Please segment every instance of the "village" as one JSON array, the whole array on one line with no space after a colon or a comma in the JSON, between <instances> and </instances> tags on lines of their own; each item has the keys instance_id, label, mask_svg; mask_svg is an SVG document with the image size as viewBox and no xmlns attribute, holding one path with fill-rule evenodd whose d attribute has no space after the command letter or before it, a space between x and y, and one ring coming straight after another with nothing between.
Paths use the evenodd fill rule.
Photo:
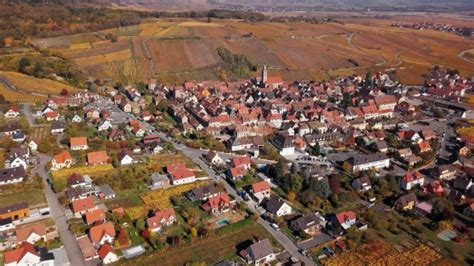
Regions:
<instances>
[{"instance_id":1,"label":"village","mask_svg":"<svg viewBox=\"0 0 474 266\"><path fill-rule=\"evenodd\" d=\"M152 264L161 260L165 266L204 262L219 265L271 264L294 265L310 265L348 262L357 253L372 252L370 261L359 257L357 263L385 263L396 257L400 263L417 261L426 265L443 258L462 263L473 249L474 195L473 179L474 171L474 113L470 104L474 80L460 76L458 72L437 67L427 74L424 86L404 86L385 73L355 75L327 81L287 82L263 66L260 77L232 82L207 81L168 86L152 80L148 83L114 86L99 80L92 82L88 91L51 97L45 103L4 106L0 131L1 136L0 209L0 247L3 263L9 266L26 264L49 265Z\"/></svg>"}]
</instances>

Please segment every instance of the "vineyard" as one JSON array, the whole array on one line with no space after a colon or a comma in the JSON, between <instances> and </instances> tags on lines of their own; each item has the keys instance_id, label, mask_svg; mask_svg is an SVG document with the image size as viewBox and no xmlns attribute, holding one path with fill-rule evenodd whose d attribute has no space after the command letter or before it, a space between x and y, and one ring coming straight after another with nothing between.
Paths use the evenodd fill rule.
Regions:
<instances>
[{"instance_id":1,"label":"vineyard","mask_svg":"<svg viewBox=\"0 0 474 266\"><path fill-rule=\"evenodd\" d=\"M166 189L156 190L148 192L140 196L141 200L143 201L144 205L135 206L130 208L126 208L126 213L133 219L137 219L144 216L149 210L157 208L163 209L168 208L172 206L171 199L174 196L180 195L193 189L207 184L207 182L194 182L194 183L182 185Z\"/></svg>"},{"instance_id":2,"label":"vineyard","mask_svg":"<svg viewBox=\"0 0 474 266\"><path fill-rule=\"evenodd\" d=\"M23 91L45 95L50 94L60 94L63 89L67 89L69 93L70 92L75 92L78 90L71 86L61 82L47 79L40 79L30 76L16 72L8 72L0 71L0 75L8 80L19 89ZM38 98L38 96L42 97L41 99L45 99L41 95L37 95L25 94Z\"/></svg>"},{"instance_id":3,"label":"vineyard","mask_svg":"<svg viewBox=\"0 0 474 266\"><path fill-rule=\"evenodd\" d=\"M50 133L50 125L45 125L43 126L39 126L31 127L30 130L29 136L29 140L33 140L37 143L39 144L40 143L48 137Z\"/></svg>"},{"instance_id":4,"label":"vineyard","mask_svg":"<svg viewBox=\"0 0 474 266\"><path fill-rule=\"evenodd\" d=\"M10 90L1 83L0 84L0 96L2 96L3 97L5 101L14 102L40 102L44 101L47 97L37 95L33 95L28 93L18 92Z\"/></svg>"},{"instance_id":5,"label":"vineyard","mask_svg":"<svg viewBox=\"0 0 474 266\"><path fill-rule=\"evenodd\" d=\"M394 247L387 243L382 241L374 241L365 245L359 249L341 254L331 259L324 264L333 266L354 265L430 265L434 262L438 261L441 257L439 253L426 245L422 244L414 248L401 252L397 251Z\"/></svg>"}]
</instances>

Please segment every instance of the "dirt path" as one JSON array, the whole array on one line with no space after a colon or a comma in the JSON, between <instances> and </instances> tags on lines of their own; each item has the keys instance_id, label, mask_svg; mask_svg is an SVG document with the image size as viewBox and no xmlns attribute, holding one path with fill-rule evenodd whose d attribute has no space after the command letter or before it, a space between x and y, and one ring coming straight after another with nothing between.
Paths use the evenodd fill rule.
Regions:
<instances>
[{"instance_id":1,"label":"dirt path","mask_svg":"<svg viewBox=\"0 0 474 266\"><path fill-rule=\"evenodd\" d=\"M469 59L465 57L465 55L467 52L471 52L471 50L474 54L474 49L469 49L467 50L461 51L457 56L463 60L470 63L474 63L474 60Z\"/></svg>"}]
</instances>

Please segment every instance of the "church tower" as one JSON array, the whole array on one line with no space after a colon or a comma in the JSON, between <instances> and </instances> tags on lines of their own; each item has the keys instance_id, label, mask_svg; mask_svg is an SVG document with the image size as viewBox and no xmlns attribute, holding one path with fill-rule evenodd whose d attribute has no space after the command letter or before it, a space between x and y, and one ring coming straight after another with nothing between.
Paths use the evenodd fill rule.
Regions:
<instances>
[{"instance_id":1,"label":"church tower","mask_svg":"<svg viewBox=\"0 0 474 266\"><path fill-rule=\"evenodd\" d=\"M267 82L268 74L267 67L268 66L264 65L262 71L261 83L265 83Z\"/></svg>"}]
</instances>

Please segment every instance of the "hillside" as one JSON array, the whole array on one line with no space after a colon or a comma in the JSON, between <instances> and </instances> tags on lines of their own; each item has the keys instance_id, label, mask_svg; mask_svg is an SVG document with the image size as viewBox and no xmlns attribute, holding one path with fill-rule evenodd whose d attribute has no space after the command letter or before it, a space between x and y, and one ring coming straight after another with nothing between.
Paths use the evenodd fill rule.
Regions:
<instances>
[{"instance_id":1,"label":"hillside","mask_svg":"<svg viewBox=\"0 0 474 266\"><path fill-rule=\"evenodd\" d=\"M216 49L222 47L234 54L243 54L251 63L260 66L267 64L273 73L280 73L286 80L307 79L326 79L334 76L371 71L393 70L404 81L415 84L423 81L422 75L433 65L440 65L450 68L457 68L464 74L472 74L474 64L458 56L461 51L474 49L472 41L452 34L430 31L419 31L389 27L390 20L367 20L360 22L315 24L300 22L250 22L235 20L213 20L209 23L204 20L181 19L149 21L140 25L107 30L97 34L86 34L33 40L34 44L62 55L72 61L87 74L92 74L100 78L113 78L118 81L127 82L157 78L166 83L172 83L195 79L200 80L220 77L220 69L225 65ZM113 42L101 39L100 35L113 34L117 36L117 40Z\"/></svg>"}]
</instances>

